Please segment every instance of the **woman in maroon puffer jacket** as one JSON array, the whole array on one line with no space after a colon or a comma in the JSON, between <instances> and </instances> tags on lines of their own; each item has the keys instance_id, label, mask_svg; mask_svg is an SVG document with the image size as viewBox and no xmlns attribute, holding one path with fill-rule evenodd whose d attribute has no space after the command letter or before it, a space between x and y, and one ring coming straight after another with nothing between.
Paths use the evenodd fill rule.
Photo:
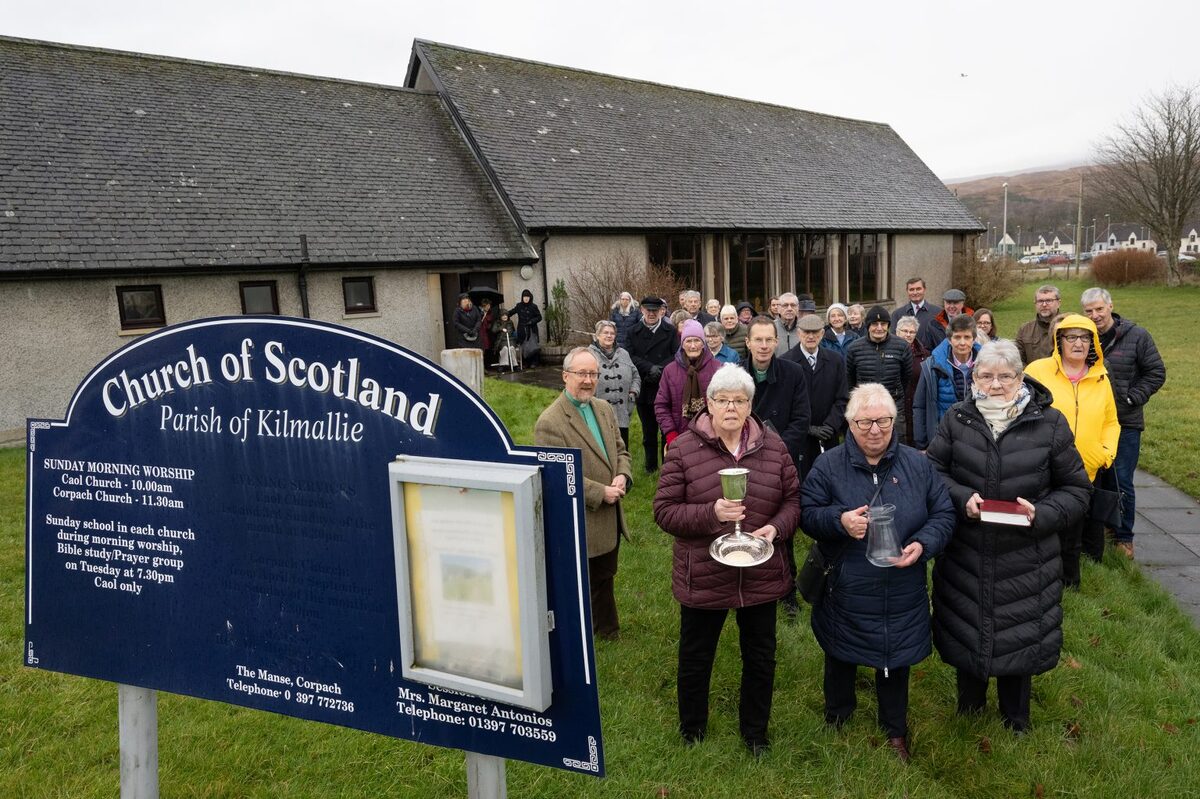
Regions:
<instances>
[{"instance_id":1,"label":"woman in maroon puffer jacket","mask_svg":"<svg viewBox=\"0 0 1200 799\"><path fill-rule=\"evenodd\" d=\"M686 430L691 420L704 409L706 392L711 378L722 365L709 350L705 342L703 328L698 322L689 319L683 322L680 329L681 345L674 358L663 370L654 404L655 415L668 447Z\"/></svg>"},{"instance_id":2,"label":"woman in maroon puffer jacket","mask_svg":"<svg viewBox=\"0 0 1200 799\"><path fill-rule=\"evenodd\" d=\"M735 520L741 520L744 532L773 541L791 538L800 520L799 486L796 468L781 438L749 414L755 386L746 371L730 363L716 372L707 388L707 410L700 413L667 452L653 506L657 525L675 537L672 582L673 594L680 603L680 637L677 685L681 735L691 744L705 738L711 670L720 633L729 608L736 610L743 664L739 712L740 732L749 750L757 756L768 747L767 730L773 691L776 638L776 600L792 592L793 582L780 545L766 562L747 568L729 567L710 558L709 546L716 537L733 531ZM718 470L733 467L749 468L747 496L743 503L724 500Z\"/></svg>"}]
</instances>

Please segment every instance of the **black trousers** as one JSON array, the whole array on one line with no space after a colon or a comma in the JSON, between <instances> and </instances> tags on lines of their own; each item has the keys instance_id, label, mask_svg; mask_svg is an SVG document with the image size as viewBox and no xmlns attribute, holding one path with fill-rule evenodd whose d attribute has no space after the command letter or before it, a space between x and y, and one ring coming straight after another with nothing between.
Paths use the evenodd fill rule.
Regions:
<instances>
[{"instance_id":1,"label":"black trousers","mask_svg":"<svg viewBox=\"0 0 1200 799\"><path fill-rule=\"evenodd\" d=\"M1085 519L1059 531L1062 565L1062 575L1064 587L1080 588L1081 583L1081 573L1080 560L1082 549L1082 538L1084 526L1089 522Z\"/></svg>"},{"instance_id":2,"label":"black trousers","mask_svg":"<svg viewBox=\"0 0 1200 799\"><path fill-rule=\"evenodd\" d=\"M658 468L663 449L660 437L660 431L654 411L654 399L657 392L657 384L652 392L647 392L643 386L643 395L639 396L636 407L642 428L642 438L645 456L645 471L652 472ZM649 398L643 402L643 397Z\"/></svg>"},{"instance_id":3,"label":"black trousers","mask_svg":"<svg viewBox=\"0 0 1200 799\"><path fill-rule=\"evenodd\" d=\"M1021 732L1029 728L1032 675L996 676L999 711L1003 721L1007 727ZM980 712L986 707L988 680L961 670L956 670L958 712L962 714Z\"/></svg>"},{"instance_id":4,"label":"black trousers","mask_svg":"<svg viewBox=\"0 0 1200 799\"><path fill-rule=\"evenodd\" d=\"M776 642L776 601L735 609L742 663L738 729L748 744L765 744L773 694ZM684 736L693 739L703 736L707 728L711 672L719 639L728 611L724 609L699 609L681 605L677 686L680 728Z\"/></svg>"},{"instance_id":5,"label":"black trousers","mask_svg":"<svg viewBox=\"0 0 1200 799\"><path fill-rule=\"evenodd\" d=\"M619 631L619 620L615 598L614 586L615 578L618 568L618 556L620 541L619 535L617 545L611 552L589 558L588 562L593 633L600 636L611 637Z\"/></svg>"},{"instance_id":6,"label":"black trousers","mask_svg":"<svg viewBox=\"0 0 1200 799\"><path fill-rule=\"evenodd\" d=\"M1062 552L1064 586L1078 588L1081 582L1080 556L1084 554L1097 563L1102 559L1105 543L1105 525L1086 516L1080 521L1059 533Z\"/></svg>"},{"instance_id":7,"label":"black trousers","mask_svg":"<svg viewBox=\"0 0 1200 799\"><path fill-rule=\"evenodd\" d=\"M619 427L619 431L624 444L627 452L629 448L629 430L628 425L624 427Z\"/></svg>"},{"instance_id":8,"label":"black trousers","mask_svg":"<svg viewBox=\"0 0 1200 799\"><path fill-rule=\"evenodd\" d=\"M889 738L907 736L907 717L910 667L889 668L886 677L882 669L875 669L875 682L878 707L878 724ZM851 717L857 705L855 686L858 665L838 660L826 653L824 663L824 690L826 721L839 726Z\"/></svg>"}]
</instances>

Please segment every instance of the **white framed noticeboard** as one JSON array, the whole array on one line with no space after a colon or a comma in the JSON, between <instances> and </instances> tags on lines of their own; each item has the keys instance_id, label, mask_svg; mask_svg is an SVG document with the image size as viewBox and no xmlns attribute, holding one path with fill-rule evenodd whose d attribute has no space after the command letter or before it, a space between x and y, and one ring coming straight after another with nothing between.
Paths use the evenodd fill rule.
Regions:
<instances>
[{"instance_id":1,"label":"white framed noticeboard","mask_svg":"<svg viewBox=\"0 0 1200 799\"><path fill-rule=\"evenodd\" d=\"M550 668L540 469L530 466L399 455L389 468L403 678L541 711L550 706L552 687Z\"/></svg>"}]
</instances>

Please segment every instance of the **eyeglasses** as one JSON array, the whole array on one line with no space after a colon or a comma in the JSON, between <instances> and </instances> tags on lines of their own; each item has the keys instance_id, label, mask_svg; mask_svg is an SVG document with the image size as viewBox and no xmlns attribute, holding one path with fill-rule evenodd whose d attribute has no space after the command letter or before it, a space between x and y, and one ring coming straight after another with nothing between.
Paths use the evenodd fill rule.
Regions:
<instances>
[{"instance_id":1,"label":"eyeglasses","mask_svg":"<svg viewBox=\"0 0 1200 799\"><path fill-rule=\"evenodd\" d=\"M855 419L853 422L857 429L863 432L869 432L873 426L877 426L882 431L886 431L892 428L894 421L894 417L889 416L873 419Z\"/></svg>"},{"instance_id":2,"label":"eyeglasses","mask_svg":"<svg viewBox=\"0 0 1200 799\"><path fill-rule=\"evenodd\" d=\"M997 381L1004 385L1010 385L1018 379L1018 375L1011 373L991 374L978 372L973 375L975 381L983 385L989 385Z\"/></svg>"},{"instance_id":3,"label":"eyeglasses","mask_svg":"<svg viewBox=\"0 0 1200 799\"><path fill-rule=\"evenodd\" d=\"M1041 305L1049 305L1061 302L1059 298L1046 298L1044 299L1036 299L1034 304Z\"/></svg>"},{"instance_id":4,"label":"eyeglasses","mask_svg":"<svg viewBox=\"0 0 1200 799\"><path fill-rule=\"evenodd\" d=\"M1082 334L1062 334L1061 339L1065 342L1069 343L1082 342L1087 342L1091 340L1091 335L1087 333Z\"/></svg>"},{"instance_id":5,"label":"eyeglasses","mask_svg":"<svg viewBox=\"0 0 1200 799\"><path fill-rule=\"evenodd\" d=\"M713 398L709 400L715 407L732 408L742 408L749 404L749 400L744 398L732 399Z\"/></svg>"},{"instance_id":6,"label":"eyeglasses","mask_svg":"<svg viewBox=\"0 0 1200 799\"><path fill-rule=\"evenodd\" d=\"M578 377L583 380L595 380L599 378L600 374L598 371L585 371L566 369L565 371Z\"/></svg>"}]
</instances>

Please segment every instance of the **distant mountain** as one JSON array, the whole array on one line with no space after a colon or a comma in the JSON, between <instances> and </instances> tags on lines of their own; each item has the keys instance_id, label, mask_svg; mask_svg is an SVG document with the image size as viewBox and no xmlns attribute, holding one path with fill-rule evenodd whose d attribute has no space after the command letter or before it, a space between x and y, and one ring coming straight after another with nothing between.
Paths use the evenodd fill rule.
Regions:
<instances>
[{"instance_id":1,"label":"distant mountain","mask_svg":"<svg viewBox=\"0 0 1200 799\"><path fill-rule=\"evenodd\" d=\"M1028 240L1025 235L1061 231L1073 237L1079 199L1080 176L1083 175L1083 224L1086 229L1085 243L1090 243L1094 235L1092 220L1096 219L1095 228L1104 236L1105 212L1113 213L1089 184L1088 177L1091 167L1077 166L1064 169L1014 173L947 183L947 187L990 229L995 225L997 238L1003 226L1004 192L1003 183L1008 182L1008 233L1016 240L1019 226L1024 244Z\"/></svg>"}]
</instances>

